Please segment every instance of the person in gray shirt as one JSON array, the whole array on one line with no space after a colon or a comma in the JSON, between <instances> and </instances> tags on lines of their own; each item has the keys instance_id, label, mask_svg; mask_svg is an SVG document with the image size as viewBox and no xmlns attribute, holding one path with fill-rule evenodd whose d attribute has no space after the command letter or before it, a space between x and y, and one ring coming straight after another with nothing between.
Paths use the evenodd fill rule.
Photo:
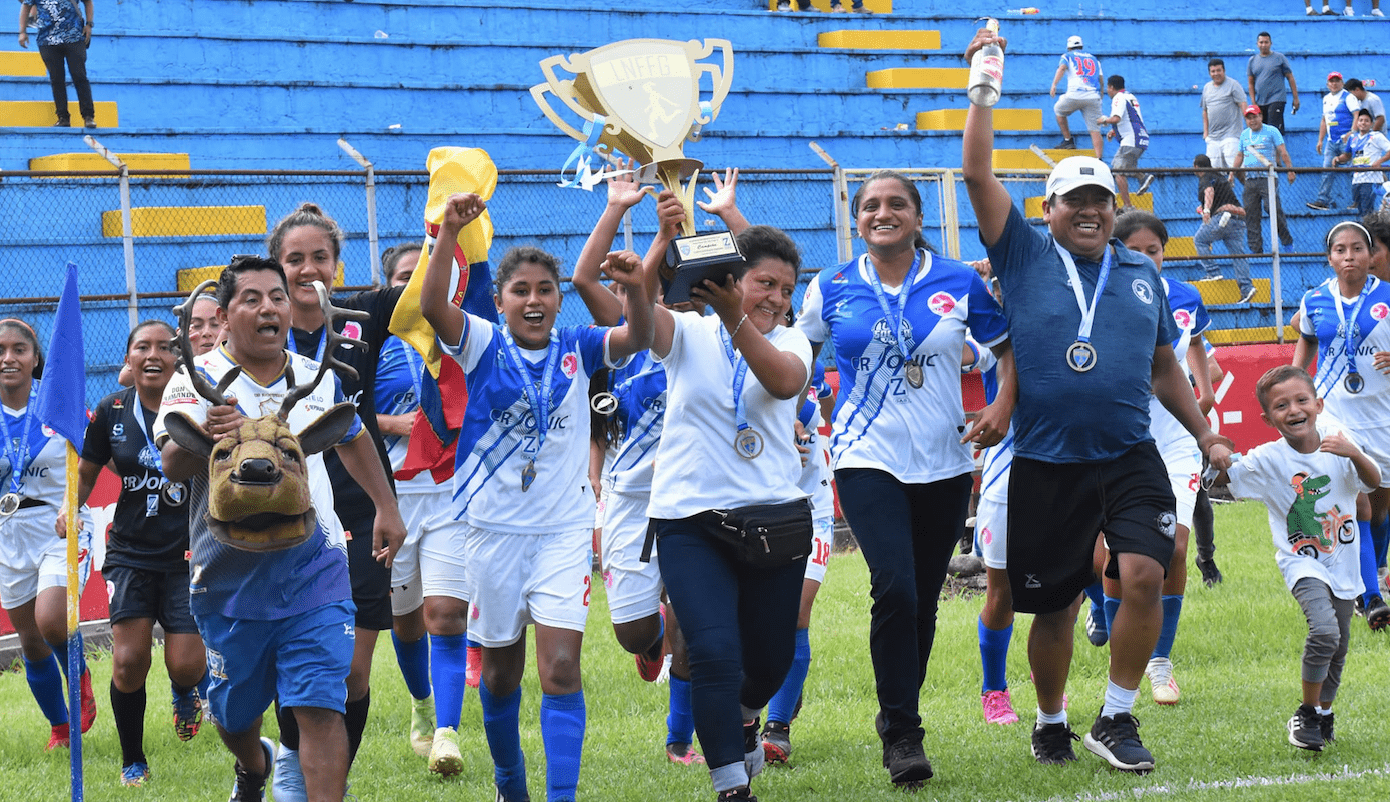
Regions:
<instances>
[{"instance_id":1,"label":"person in gray shirt","mask_svg":"<svg viewBox=\"0 0 1390 802\"><path fill-rule=\"evenodd\" d=\"M1284 113L1287 97L1291 92L1293 113L1297 113L1300 105L1296 81L1289 62L1283 54L1272 51L1272 39L1269 33L1261 31L1257 36L1258 53L1247 61L1247 76L1250 102L1260 107L1263 123L1285 132ZM1285 90L1285 78L1288 82L1289 92Z\"/></svg>"},{"instance_id":2,"label":"person in gray shirt","mask_svg":"<svg viewBox=\"0 0 1390 802\"><path fill-rule=\"evenodd\" d=\"M1385 107L1378 95L1367 90L1363 82L1357 78L1351 78L1346 80L1344 87L1355 99L1347 104L1354 117L1356 112L1363 108L1369 110L1372 116L1372 130L1384 132L1385 120Z\"/></svg>"},{"instance_id":3,"label":"person in gray shirt","mask_svg":"<svg viewBox=\"0 0 1390 802\"><path fill-rule=\"evenodd\" d=\"M1239 149L1239 138L1243 130L1243 111L1247 103L1246 94L1239 84L1226 76L1224 60L1220 58L1213 58L1207 63L1211 80L1203 87L1201 98L1203 137L1206 143L1206 153L1216 168L1232 168Z\"/></svg>"}]
</instances>

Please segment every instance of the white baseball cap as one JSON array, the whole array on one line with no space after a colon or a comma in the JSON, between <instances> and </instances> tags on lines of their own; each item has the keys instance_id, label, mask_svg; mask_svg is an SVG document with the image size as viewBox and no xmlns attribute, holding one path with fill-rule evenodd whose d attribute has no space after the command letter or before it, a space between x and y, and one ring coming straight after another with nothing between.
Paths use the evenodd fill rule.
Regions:
<instances>
[{"instance_id":1,"label":"white baseball cap","mask_svg":"<svg viewBox=\"0 0 1390 802\"><path fill-rule=\"evenodd\" d=\"M1071 191L1084 186L1094 185L1105 189L1112 194L1116 194L1116 188L1110 168L1102 160L1089 156L1072 156L1059 161L1047 178L1045 198L1050 199L1058 195L1064 195Z\"/></svg>"},{"instance_id":2,"label":"white baseball cap","mask_svg":"<svg viewBox=\"0 0 1390 802\"><path fill-rule=\"evenodd\" d=\"M1076 49L1084 47L1081 37L1077 35L1073 35L1068 38L1067 43L1067 49Z\"/></svg>"}]
</instances>

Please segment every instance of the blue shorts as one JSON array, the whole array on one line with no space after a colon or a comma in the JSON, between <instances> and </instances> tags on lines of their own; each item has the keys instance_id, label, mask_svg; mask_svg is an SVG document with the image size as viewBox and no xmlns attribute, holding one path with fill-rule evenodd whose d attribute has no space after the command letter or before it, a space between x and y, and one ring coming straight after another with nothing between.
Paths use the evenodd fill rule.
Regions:
<instances>
[{"instance_id":1,"label":"blue shorts","mask_svg":"<svg viewBox=\"0 0 1390 802\"><path fill-rule=\"evenodd\" d=\"M206 647L209 673L212 679L209 691L210 714L227 733L246 732L278 696L282 707L317 707L345 713L347 679L354 649L354 604L342 601L282 620L266 621L235 619L213 614L197 616L198 627Z\"/></svg>"}]
</instances>

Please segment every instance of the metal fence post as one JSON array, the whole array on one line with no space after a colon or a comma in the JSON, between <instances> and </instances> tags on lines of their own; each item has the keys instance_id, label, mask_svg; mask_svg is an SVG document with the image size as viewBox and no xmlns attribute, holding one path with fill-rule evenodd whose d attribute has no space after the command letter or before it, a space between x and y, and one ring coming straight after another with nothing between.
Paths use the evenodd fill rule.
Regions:
<instances>
[{"instance_id":1,"label":"metal fence post","mask_svg":"<svg viewBox=\"0 0 1390 802\"><path fill-rule=\"evenodd\" d=\"M343 138L339 138L336 144L363 167L366 173L365 180L365 192L370 258L370 274L373 285L381 285L380 259L376 210L374 165L355 149Z\"/></svg>"},{"instance_id":2,"label":"metal fence post","mask_svg":"<svg viewBox=\"0 0 1390 802\"><path fill-rule=\"evenodd\" d=\"M848 208L849 199L844 169L815 141L808 143L810 148L832 168L832 206L834 210L838 262L843 263L849 261L853 255Z\"/></svg>"},{"instance_id":3,"label":"metal fence post","mask_svg":"<svg viewBox=\"0 0 1390 802\"><path fill-rule=\"evenodd\" d=\"M1269 234L1272 245L1272 264L1271 293L1274 306L1276 343L1284 344L1284 326L1282 313L1281 284L1281 243L1278 230L1279 204L1277 193L1278 187L1278 179L1274 164L1269 164L1267 171L1267 196L1269 200Z\"/></svg>"},{"instance_id":4,"label":"metal fence post","mask_svg":"<svg viewBox=\"0 0 1390 802\"><path fill-rule=\"evenodd\" d=\"M139 323L139 308L133 245L133 228L128 166L124 161L89 135L83 137L85 143L119 170L119 188L122 222L122 236L128 298L128 314L129 328L132 332Z\"/></svg>"}]
</instances>

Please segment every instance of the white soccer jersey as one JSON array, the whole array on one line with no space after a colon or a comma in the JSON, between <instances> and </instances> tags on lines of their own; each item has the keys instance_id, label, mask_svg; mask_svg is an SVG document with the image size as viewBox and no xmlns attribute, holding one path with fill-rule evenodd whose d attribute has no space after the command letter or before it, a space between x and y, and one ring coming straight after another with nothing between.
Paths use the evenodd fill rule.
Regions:
<instances>
[{"instance_id":1,"label":"white soccer jersey","mask_svg":"<svg viewBox=\"0 0 1390 802\"><path fill-rule=\"evenodd\" d=\"M35 379L29 405L21 409L3 407L9 438L8 446L0 455L0 495L15 492L27 499L37 500L53 506L55 510L63 504L66 484L66 458L67 442L53 430L39 422L33 401L40 382ZM12 457L24 466L16 487ZM28 462L24 461L26 448L28 453Z\"/></svg>"},{"instance_id":2,"label":"white soccer jersey","mask_svg":"<svg viewBox=\"0 0 1390 802\"><path fill-rule=\"evenodd\" d=\"M1304 294L1300 307L1300 331L1306 337L1316 337L1318 350L1315 384L1318 395L1326 399L1327 411L1355 431L1390 426L1390 379L1373 367L1374 352L1390 350L1390 324L1383 323L1390 314L1390 286L1369 275L1362 295L1351 299L1341 297L1336 279L1332 278ZM1350 324L1354 315L1359 340L1355 355L1357 372L1365 384L1359 393L1349 393L1345 382L1348 371L1347 345L1343 320ZM1342 311L1340 318L1336 310L1339 304ZM1367 443L1374 449L1381 444Z\"/></svg>"},{"instance_id":3,"label":"white soccer jersey","mask_svg":"<svg viewBox=\"0 0 1390 802\"><path fill-rule=\"evenodd\" d=\"M1210 318L1198 292L1190 284L1161 278L1162 282L1179 335L1172 344L1176 359L1186 373L1186 361L1192 337L1203 334L1210 327ZM1167 462L1175 454L1185 454L1198 449L1196 441L1191 434L1163 405L1156 396L1150 399L1150 431L1160 452Z\"/></svg>"}]
</instances>

